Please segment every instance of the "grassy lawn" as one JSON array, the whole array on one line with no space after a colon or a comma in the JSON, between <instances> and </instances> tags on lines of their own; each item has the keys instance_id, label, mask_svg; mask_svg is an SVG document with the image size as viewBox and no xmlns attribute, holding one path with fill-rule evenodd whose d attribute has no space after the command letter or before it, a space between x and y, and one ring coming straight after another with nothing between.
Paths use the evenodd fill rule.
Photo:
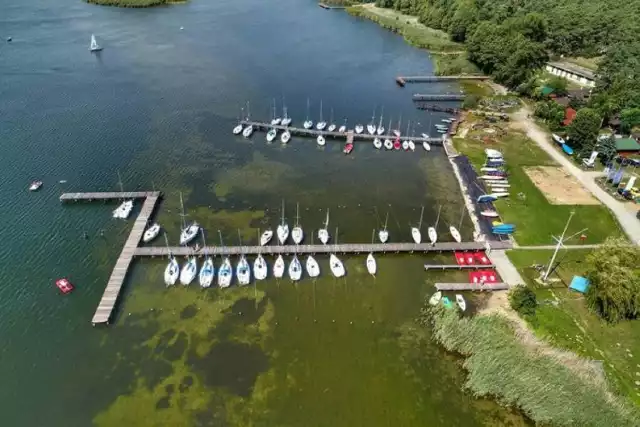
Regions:
<instances>
[{"instance_id":1,"label":"grassy lawn","mask_svg":"<svg viewBox=\"0 0 640 427\"><path fill-rule=\"evenodd\" d=\"M599 317L589 311L581 294L567 289L573 275L581 275L585 269L584 259L590 250L570 250L559 253L557 260L561 260L561 265L553 276L562 280L545 288L534 281L538 274L530 265L535 264L548 264L553 251L525 250L516 250L508 251L508 255L523 277L534 290L538 298L539 305L535 318L526 320L538 335L554 345L574 352L587 358L603 361L603 367L612 386L619 393L626 396L640 407L640 385L640 320L622 322L614 325L601 321Z\"/></svg>"},{"instance_id":2,"label":"grassy lawn","mask_svg":"<svg viewBox=\"0 0 640 427\"><path fill-rule=\"evenodd\" d=\"M468 156L478 171L485 161L484 148L492 148L501 151L507 163L511 197L498 200L495 204L504 221L516 225L515 239L521 245L545 245L554 243L551 236L561 234L571 211L575 210L576 214L573 218L568 230L569 235L588 227L587 238L582 242L576 239L572 244L590 244L602 242L611 235L621 236L622 234L616 221L604 205L556 205L549 203L544 195L529 178L522 167L556 165L553 160L534 143L518 132L509 130L504 136L492 137L492 141L488 143L481 142L478 137L483 131L470 131L464 139L455 138L454 143L458 151ZM517 197L520 193L524 194L523 198Z\"/></svg>"}]
</instances>

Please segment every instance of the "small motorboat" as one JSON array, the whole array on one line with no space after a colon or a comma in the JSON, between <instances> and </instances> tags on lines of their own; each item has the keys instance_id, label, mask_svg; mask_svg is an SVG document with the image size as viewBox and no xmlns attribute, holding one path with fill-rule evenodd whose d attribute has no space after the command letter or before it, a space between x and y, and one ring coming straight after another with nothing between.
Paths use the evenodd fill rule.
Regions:
<instances>
[{"instance_id":1,"label":"small motorboat","mask_svg":"<svg viewBox=\"0 0 640 427\"><path fill-rule=\"evenodd\" d=\"M480 179L485 180L503 180L504 178L504 176L498 175L484 175L480 176Z\"/></svg>"},{"instance_id":2,"label":"small motorboat","mask_svg":"<svg viewBox=\"0 0 640 427\"><path fill-rule=\"evenodd\" d=\"M291 137L291 135L289 131L287 130L285 130L282 134L280 139L282 143L287 144L289 141Z\"/></svg>"},{"instance_id":3,"label":"small motorboat","mask_svg":"<svg viewBox=\"0 0 640 427\"><path fill-rule=\"evenodd\" d=\"M385 139L384 142L384 146L386 150L390 150L393 149L393 142L389 139Z\"/></svg>"},{"instance_id":4,"label":"small motorboat","mask_svg":"<svg viewBox=\"0 0 640 427\"><path fill-rule=\"evenodd\" d=\"M227 256L223 261L218 271L218 284L220 288L226 288L230 286L233 275L233 271L231 263Z\"/></svg>"},{"instance_id":5,"label":"small motorboat","mask_svg":"<svg viewBox=\"0 0 640 427\"><path fill-rule=\"evenodd\" d=\"M399 151L402 145L399 139L396 139L393 144L394 149Z\"/></svg>"},{"instance_id":6,"label":"small motorboat","mask_svg":"<svg viewBox=\"0 0 640 427\"><path fill-rule=\"evenodd\" d=\"M291 280L296 281L300 280L302 273L302 267L297 257L297 255L294 255L294 257L289 266L288 273Z\"/></svg>"},{"instance_id":7,"label":"small motorboat","mask_svg":"<svg viewBox=\"0 0 640 427\"><path fill-rule=\"evenodd\" d=\"M453 122L456 119L452 118L444 118L446 119L441 119L442 122L449 123Z\"/></svg>"},{"instance_id":8,"label":"small motorboat","mask_svg":"<svg viewBox=\"0 0 640 427\"><path fill-rule=\"evenodd\" d=\"M40 189L42 187L43 183L42 181L33 181L30 185L29 187L29 191L36 191Z\"/></svg>"},{"instance_id":9,"label":"small motorboat","mask_svg":"<svg viewBox=\"0 0 640 427\"><path fill-rule=\"evenodd\" d=\"M494 201L498 198L490 194L486 194L478 197L477 200L478 203L485 203L492 202Z\"/></svg>"},{"instance_id":10,"label":"small motorboat","mask_svg":"<svg viewBox=\"0 0 640 427\"><path fill-rule=\"evenodd\" d=\"M236 269L236 274L238 278L238 282L241 286L248 285L250 281L251 275L251 270L249 264L246 259L244 255L242 255Z\"/></svg>"},{"instance_id":11,"label":"small motorboat","mask_svg":"<svg viewBox=\"0 0 640 427\"><path fill-rule=\"evenodd\" d=\"M467 310L466 309L466 302L462 295L460 294L456 294L456 302L459 308L463 311Z\"/></svg>"},{"instance_id":12,"label":"small motorboat","mask_svg":"<svg viewBox=\"0 0 640 427\"><path fill-rule=\"evenodd\" d=\"M323 135L318 135L317 140L317 144L320 146L325 146L326 142L326 141Z\"/></svg>"},{"instance_id":13,"label":"small motorboat","mask_svg":"<svg viewBox=\"0 0 640 427\"><path fill-rule=\"evenodd\" d=\"M211 257L207 257L200 271L199 276L199 283L202 288L206 288L210 287L214 277L215 272L215 268Z\"/></svg>"},{"instance_id":14,"label":"small motorboat","mask_svg":"<svg viewBox=\"0 0 640 427\"><path fill-rule=\"evenodd\" d=\"M273 128L269 130L266 136L266 138L267 142L271 142L276 138L277 134L277 130L274 128Z\"/></svg>"},{"instance_id":15,"label":"small motorboat","mask_svg":"<svg viewBox=\"0 0 640 427\"><path fill-rule=\"evenodd\" d=\"M481 211L480 214L485 217L491 218L495 218L499 217L499 215L496 211L490 210L483 210L485 211Z\"/></svg>"},{"instance_id":16,"label":"small motorboat","mask_svg":"<svg viewBox=\"0 0 640 427\"><path fill-rule=\"evenodd\" d=\"M373 144L376 149L381 149L382 145L382 143L380 139L376 137L373 141Z\"/></svg>"},{"instance_id":17,"label":"small motorboat","mask_svg":"<svg viewBox=\"0 0 640 427\"><path fill-rule=\"evenodd\" d=\"M493 149L489 148L486 148L485 151L486 156L490 158L502 158L502 154L500 151Z\"/></svg>"},{"instance_id":18,"label":"small motorboat","mask_svg":"<svg viewBox=\"0 0 640 427\"><path fill-rule=\"evenodd\" d=\"M566 144L562 144L561 149L568 155L573 155L574 151L571 147Z\"/></svg>"},{"instance_id":19,"label":"small motorboat","mask_svg":"<svg viewBox=\"0 0 640 427\"><path fill-rule=\"evenodd\" d=\"M306 266L307 274L312 278L318 277L320 273L319 266L319 265L315 259L310 255L309 255L306 261Z\"/></svg>"},{"instance_id":20,"label":"small motorboat","mask_svg":"<svg viewBox=\"0 0 640 427\"><path fill-rule=\"evenodd\" d=\"M271 125L280 125L282 121L282 118L278 117L276 117L270 121Z\"/></svg>"},{"instance_id":21,"label":"small motorboat","mask_svg":"<svg viewBox=\"0 0 640 427\"><path fill-rule=\"evenodd\" d=\"M449 227L450 233L456 242L461 243L461 236L459 232L456 227L452 226Z\"/></svg>"},{"instance_id":22,"label":"small motorboat","mask_svg":"<svg viewBox=\"0 0 640 427\"><path fill-rule=\"evenodd\" d=\"M263 232L260 238L260 245L263 246L267 245L271 240L273 236L273 231L270 229L268 229Z\"/></svg>"},{"instance_id":23,"label":"small motorboat","mask_svg":"<svg viewBox=\"0 0 640 427\"><path fill-rule=\"evenodd\" d=\"M329 125L327 129L330 133L331 132L335 131L337 126L333 123L329 124Z\"/></svg>"},{"instance_id":24,"label":"small motorboat","mask_svg":"<svg viewBox=\"0 0 640 427\"><path fill-rule=\"evenodd\" d=\"M437 232L435 228L436 227L429 227L428 230L428 236L430 240L431 244L435 244L437 241Z\"/></svg>"},{"instance_id":25,"label":"small motorboat","mask_svg":"<svg viewBox=\"0 0 640 427\"><path fill-rule=\"evenodd\" d=\"M180 271L179 264L176 259L172 256L170 259L168 264L165 269L164 275L164 279L166 286L171 286L175 285L175 284L178 279Z\"/></svg>"},{"instance_id":26,"label":"small motorboat","mask_svg":"<svg viewBox=\"0 0 640 427\"><path fill-rule=\"evenodd\" d=\"M367 256L366 261L366 266L368 271L370 275L375 275L377 271L377 264L375 259L372 253L371 253Z\"/></svg>"},{"instance_id":27,"label":"small motorboat","mask_svg":"<svg viewBox=\"0 0 640 427\"><path fill-rule=\"evenodd\" d=\"M448 130L446 129L437 129L436 131L441 134L444 134L448 132Z\"/></svg>"},{"instance_id":28,"label":"small motorboat","mask_svg":"<svg viewBox=\"0 0 640 427\"><path fill-rule=\"evenodd\" d=\"M153 240L158 236L161 229L160 225L156 223L155 223L145 231L143 235L143 242L147 243Z\"/></svg>"},{"instance_id":29,"label":"small motorboat","mask_svg":"<svg viewBox=\"0 0 640 427\"><path fill-rule=\"evenodd\" d=\"M249 125L242 131L242 135L246 138L248 138L252 135L253 131L254 130L253 125Z\"/></svg>"},{"instance_id":30,"label":"small motorboat","mask_svg":"<svg viewBox=\"0 0 640 427\"><path fill-rule=\"evenodd\" d=\"M331 270L335 277L341 277L345 275L345 269L343 264L339 258L334 254L330 254L330 266Z\"/></svg>"},{"instance_id":31,"label":"small motorboat","mask_svg":"<svg viewBox=\"0 0 640 427\"><path fill-rule=\"evenodd\" d=\"M199 234L200 226L195 222L183 229L180 235L180 245L187 245Z\"/></svg>"},{"instance_id":32,"label":"small motorboat","mask_svg":"<svg viewBox=\"0 0 640 427\"><path fill-rule=\"evenodd\" d=\"M510 184L508 184L508 181L488 181L486 184L493 188L494 187L498 187L509 188L510 186Z\"/></svg>"},{"instance_id":33,"label":"small motorboat","mask_svg":"<svg viewBox=\"0 0 640 427\"><path fill-rule=\"evenodd\" d=\"M197 263L196 258L192 256L182 268L180 272L179 279L181 283L186 286L190 284L194 279L196 275L197 271Z\"/></svg>"},{"instance_id":34,"label":"small motorboat","mask_svg":"<svg viewBox=\"0 0 640 427\"><path fill-rule=\"evenodd\" d=\"M282 278L284 274L285 267L285 263L283 258L282 255L279 255L274 264L273 271L274 277L277 278Z\"/></svg>"},{"instance_id":35,"label":"small motorboat","mask_svg":"<svg viewBox=\"0 0 640 427\"><path fill-rule=\"evenodd\" d=\"M411 234L413 239L416 244L420 244L421 242L421 234L420 230L416 227L412 227L411 230Z\"/></svg>"},{"instance_id":36,"label":"small motorboat","mask_svg":"<svg viewBox=\"0 0 640 427\"><path fill-rule=\"evenodd\" d=\"M422 144L425 151L429 151L431 150L431 146L430 145L427 141L423 141L423 143Z\"/></svg>"},{"instance_id":37,"label":"small motorboat","mask_svg":"<svg viewBox=\"0 0 640 427\"><path fill-rule=\"evenodd\" d=\"M267 276L268 271L267 264L265 260L261 254L259 254L254 261L254 275L257 280L264 280Z\"/></svg>"},{"instance_id":38,"label":"small motorboat","mask_svg":"<svg viewBox=\"0 0 640 427\"><path fill-rule=\"evenodd\" d=\"M343 149L343 153L348 155L349 154L352 152L353 148L353 143L346 143Z\"/></svg>"},{"instance_id":39,"label":"small motorboat","mask_svg":"<svg viewBox=\"0 0 640 427\"><path fill-rule=\"evenodd\" d=\"M409 146L409 142L406 140L402 142L402 147L404 151L408 151L410 147Z\"/></svg>"},{"instance_id":40,"label":"small motorboat","mask_svg":"<svg viewBox=\"0 0 640 427\"><path fill-rule=\"evenodd\" d=\"M429 304L433 306L436 306L440 301L442 297L442 293L441 291L437 291L437 292L433 294L429 300Z\"/></svg>"},{"instance_id":41,"label":"small motorboat","mask_svg":"<svg viewBox=\"0 0 640 427\"><path fill-rule=\"evenodd\" d=\"M309 128L310 130L313 126L313 121L311 120L307 120L303 123L303 127L308 130Z\"/></svg>"},{"instance_id":42,"label":"small motorboat","mask_svg":"<svg viewBox=\"0 0 640 427\"><path fill-rule=\"evenodd\" d=\"M233 132L234 135L239 135L243 130L243 126L240 124L239 124L234 127L232 132Z\"/></svg>"},{"instance_id":43,"label":"small motorboat","mask_svg":"<svg viewBox=\"0 0 640 427\"><path fill-rule=\"evenodd\" d=\"M73 291L74 287L66 278L60 278L55 281L56 288L57 287L63 294L67 294Z\"/></svg>"},{"instance_id":44,"label":"small motorboat","mask_svg":"<svg viewBox=\"0 0 640 427\"><path fill-rule=\"evenodd\" d=\"M565 144L565 140L563 138L556 134L552 134L552 139L557 143L563 145L561 144Z\"/></svg>"},{"instance_id":45,"label":"small motorboat","mask_svg":"<svg viewBox=\"0 0 640 427\"><path fill-rule=\"evenodd\" d=\"M415 151L416 145L415 147L415 143L411 140L408 141L409 148L411 151Z\"/></svg>"},{"instance_id":46,"label":"small motorboat","mask_svg":"<svg viewBox=\"0 0 640 427\"><path fill-rule=\"evenodd\" d=\"M364 129L363 125L359 124L358 123L355 127L355 131L357 134L361 134L362 133Z\"/></svg>"},{"instance_id":47,"label":"small motorboat","mask_svg":"<svg viewBox=\"0 0 640 427\"><path fill-rule=\"evenodd\" d=\"M502 172L502 169L501 169L494 167L481 167L481 169L480 170L484 172Z\"/></svg>"},{"instance_id":48,"label":"small motorboat","mask_svg":"<svg viewBox=\"0 0 640 427\"><path fill-rule=\"evenodd\" d=\"M507 197L509 196L509 193L507 192L502 192L495 190L494 192L489 195L492 196L496 198Z\"/></svg>"}]
</instances>

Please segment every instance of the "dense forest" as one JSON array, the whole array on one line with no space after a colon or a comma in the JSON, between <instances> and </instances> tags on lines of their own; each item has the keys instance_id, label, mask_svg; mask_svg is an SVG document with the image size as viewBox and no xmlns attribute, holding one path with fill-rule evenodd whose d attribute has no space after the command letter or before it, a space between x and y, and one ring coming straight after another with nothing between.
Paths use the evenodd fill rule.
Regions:
<instances>
[{"instance_id":1,"label":"dense forest","mask_svg":"<svg viewBox=\"0 0 640 427\"><path fill-rule=\"evenodd\" d=\"M598 80L592 105L603 117L608 118L624 110L640 108L640 0L629 0L625 2L610 0L388 0L376 0L379 7L392 8L417 17L425 25L448 32L453 40L466 43L469 58L498 81L512 88L526 87L536 72L548 59L549 55L581 56L586 57L602 56L597 72Z\"/></svg>"}]
</instances>

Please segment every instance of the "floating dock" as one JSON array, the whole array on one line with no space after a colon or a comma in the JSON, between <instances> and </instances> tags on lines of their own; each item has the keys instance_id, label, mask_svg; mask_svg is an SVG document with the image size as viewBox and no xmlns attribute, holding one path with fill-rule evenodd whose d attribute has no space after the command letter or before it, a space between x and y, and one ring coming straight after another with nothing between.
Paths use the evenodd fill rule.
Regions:
<instances>
[{"instance_id":1,"label":"floating dock","mask_svg":"<svg viewBox=\"0 0 640 427\"><path fill-rule=\"evenodd\" d=\"M451 101L463 101L467 95L461 94L415 94L411 97L413 101L440 101L444 102Z\"/></svg>"},{"instance_id":2,"label":"floating dock","mask_svg":"<svg viewBox=\"0 0 640 427\"><path fill-rule=\"evenodd\" d=\"M154 192L89 192L65 193L60 196L60 201L64 202L73 201L82 201L105 200L134 199L154 197L160 197L160 192Z\"/></svg>"},{"instance_id":3,"label":"floating dock","mask_svg":"<svg viewBox=\"0 0 640 427\"><path fill-rule=\"evenodd\" d=\"M478 75L453 75L451 76L400 76L396 77L396 83L400 86L404 87L406 83L421 83L442 82L449 81L472 80L486 80L490 78L488 76Z\"/></svg>"},{"instance_id":4,"label":"floating dock","mask_svg":"<svg viewBox=\"0 0 640 427\"><path fill-rule=\"evenodd\" d=\"M507 290L510 288L508 284L504 283L436 283L435 286L438 291L484 291Z\"/></svg>"}]
</instances>

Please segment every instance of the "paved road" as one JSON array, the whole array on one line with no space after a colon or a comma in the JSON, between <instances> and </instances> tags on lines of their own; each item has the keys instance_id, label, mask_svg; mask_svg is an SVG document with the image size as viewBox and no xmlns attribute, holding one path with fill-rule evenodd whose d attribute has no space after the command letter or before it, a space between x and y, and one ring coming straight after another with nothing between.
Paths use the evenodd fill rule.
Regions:
<instances>
[{"instance_id":1,"label":"paved road","mask_svg":"<svg viewBox=\"0 0 640 427\"><path fill-rule=\"evenodd\" d=\"M640 220L636 218L634 213L628 210L623 203L614 198L596 184L593 179L593 173L584 171L579 168L561 152L555 149L549 139L546 133L535 124L528 116L531 112L525 107L515 113L514 118L526 131L528 137L534 141L555 160L559 163L574 176L587 189L599 200L609 208L615 216L626 234L633 243L640 246Z\"/></svg>"}]
</instances>

